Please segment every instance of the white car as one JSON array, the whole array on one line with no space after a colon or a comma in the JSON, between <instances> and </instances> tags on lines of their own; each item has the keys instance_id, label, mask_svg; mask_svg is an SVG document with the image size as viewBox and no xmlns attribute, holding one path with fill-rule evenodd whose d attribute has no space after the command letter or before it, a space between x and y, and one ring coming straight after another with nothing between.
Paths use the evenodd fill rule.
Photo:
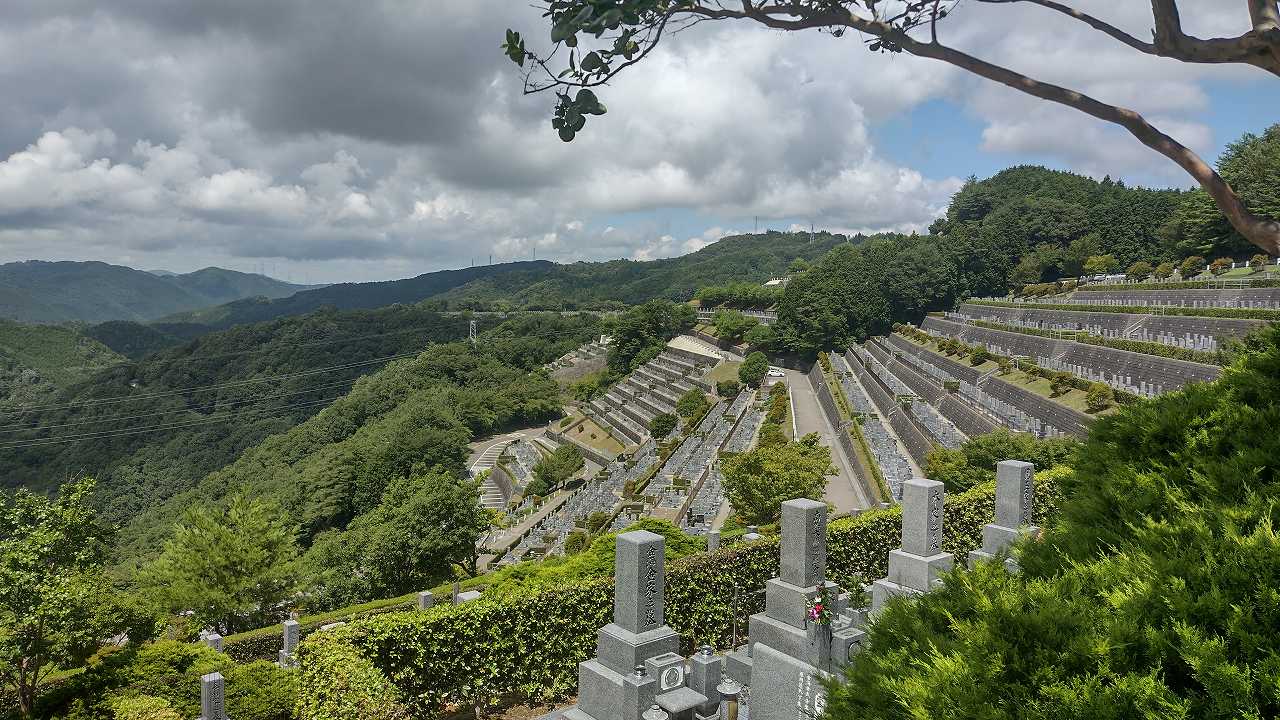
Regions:
<instances>
[{"instance_id":1,"label":"white car","mask_svg":"<svg viewBox=\"0 0 1280 720\"><path fill-rule=\"evenodd\" d=\"M780 378L785 377L785 373L781 369L774 367L770 367L767 373L769 377Z\"/></svg>"}]
</instances>

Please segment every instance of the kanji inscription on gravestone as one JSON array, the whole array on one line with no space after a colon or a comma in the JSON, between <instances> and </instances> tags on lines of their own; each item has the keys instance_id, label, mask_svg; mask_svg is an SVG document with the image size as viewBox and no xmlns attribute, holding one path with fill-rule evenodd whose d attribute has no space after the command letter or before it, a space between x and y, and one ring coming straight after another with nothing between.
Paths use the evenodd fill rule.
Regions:
<instances>
[{"instance_id":1,"label":"kanji inscription on gravestone","mask_svg":"<svg viewBox=\"0 0 1280 720\"><path fill-rule=\"evenodd\" d=\"M826 697L824 688L814 676L806 673L799 673L797 684L797 720L816 720L824 715L826 706Z\"/></svg>"}]
</instances>

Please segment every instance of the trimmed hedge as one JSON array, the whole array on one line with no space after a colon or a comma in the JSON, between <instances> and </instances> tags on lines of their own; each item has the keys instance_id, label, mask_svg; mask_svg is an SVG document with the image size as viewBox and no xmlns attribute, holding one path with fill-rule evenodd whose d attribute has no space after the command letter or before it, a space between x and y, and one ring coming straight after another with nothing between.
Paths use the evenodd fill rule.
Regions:
<instances>
[{"instance_id":1,"label":"trimmed hedge","mask_svg":"<svg viewBox=\"0 0 1280 720\"><path fill-rule=\"evenodd\" d=\"M296 716L313 720L349 720L353 718L389 720L406 720L412 716L403 701L398 690L342 632L344 627L313 636L300 645L298 653L301 670L300 688L296 708Z\"/></svg>"},{"instance_id":2,"label":"trimmed hedge","mask_svg":"<svg viewBox=\"0 0 1280 720\"><path fill-rule=\"evenodd\" d=\"M224 637L223 651L233 659L242 663L257 660L275 660L283 646L283 627L279 624ZM300 618L300 634L303 638L328 623L343 622L384 613L405 611L415 607L416 599L413 594L344 608L326 613Z\"/></svg>"},{"instance_id":3,"label":"trimmed hedge","mask_svg":"<svg viewBox=\"0 0 1280 720\"><path fill-rule=\"evenodd\" d=\"M1223 280L1214 281L1188 281L1157 283L1104 284L1079 286L1075 289L1080 292L1097 291L1154 290L1177 289L1222 289ZM1246 277L1241 279L1245 280L1250 288L1265 288L1280 287L1280 280L1258 279L1250 279Z\"/></svg>"},{"instance_id":4,"label":"trimmed hedge","mask_svg":"<svg viewBox=\"0 0 1280 720\"><path fill-rule=\"evenodd\" d=\"M1086 344L1205 364L1222 365L1228 364L1224 358L1215 352L1194 350L1157 342L1130 340L1093 335L1083 331L1054 331L1003 324L980 320L971 320L973 325L989 329L1026 334L1054 339L1069 339Z\"/></svg>"},{"instance_id":5,"label":"trimmed hedge","mask_svg":"<svg viewBox=\"0 0 1280 720\"><path fill-rule=\"evenodd\" d=\"M520 700L556 700L571 694L577 682L577 664L593 655L597 630L611 619L613 580L608 578L529 596L480 600L455 606L446 604L424 612L398 613L363 619L338 629L310 636L301 644L302 690L298 707L299 720L332 720L349 717L397 720L406 705L413 716L438 717L452 707L491 707ZM669 565L665 593L666 621L681 634L684 653L705 642L724 647L730 643L736 618L740 641L745 635L745 618L763 608L763 584L777 573L779 541L773 538L685 558ZM833 521L828 528L828 576L845 587L857 588L887 572L887 553L900 545L901 510L897 507ZM961 558L981 544L981 528L994 514L994 482L948 499L944 520L945 548ZM1057 483L1069 469L1057 468L1037 474L1037 522L1043 525L1059 504Z\"/></svg>"},{"instance_id":6,"label":"trimmed hedge","mask_svg":"<svg viewBox=\"0 0 1280 720\"><path fill-rule=\"evenodd\" d=\"M1253 319L1269 321L1280 321L1280 310L1244 308L1193 308L1166 306L1138 306L1048 303L1030 303L984 300L967 300L967 303L1000 307L1065 311L1122 313L1131 314L1151 314L1240 319Z\"/></svg>"},{"instance_id":7,"label":"trimmed hedge","mask_svg":"<svg viewBox=\"0 0 1280 720\"><path fill-rule=\"evenodd\" d=\"M1222 366L1229 364L1225 355L1213 352L1195 350L1154 342L1112 338L1089 335L1082 335L1074 339L1080 342L1087 344L1192 362Z\"/></svg>"}]
</instances>

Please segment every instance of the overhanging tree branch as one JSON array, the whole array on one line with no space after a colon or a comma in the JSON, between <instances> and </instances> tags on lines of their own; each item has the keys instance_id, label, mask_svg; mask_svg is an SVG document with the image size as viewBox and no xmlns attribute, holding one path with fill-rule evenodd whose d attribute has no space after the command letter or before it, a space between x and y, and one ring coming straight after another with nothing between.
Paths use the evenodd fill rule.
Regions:
<instances>
[{"instance_id":1,"label":"overhanging tree branch","mask_svg":"<svg viewBox=\"0 0 1280 720\"><path fill-rule=\"evenodd\" d=\"M1100 101L1081 92L1038 80L939 43L937 35L937 20L946 15L937 0L910 0L886 14L877 0L797 0L760 4L741 0L741 9L731 9L720 2L692 0L617 0L635 14L637 26L653 27L679 15L691 16L706 20L748 20L778 30L822 29L839 36L848 28L874 38L869 48L936 59L1037 98L1063 105L1125 129L1143 144L1175 162L1198 182L1233 226L1251 242L1272 255L1280 255L1280 222L1254 214L1224 179L1196 153L1156 127L1135 111ZM1251 26L1249 31L1235 38L1200 39L1184 34L1176 0L1151 0L1155 24L1152 43L1146 43L1101 20L1055 0L977 0L992 4L1027 2L1068 15L1140 52L1187 62L1249 64L1280 76L1280 17L1276 0L1246 0ZM596 6L586 0L562 0L550 15L558 31L584 17L583 30L601 37L602 20L591 18ZM575 81L566 82L557 77L554 85L580 87L607 83L621 69L641 59L625 53L627 62L610 69L607 62L584 74L576 70ZM575 132L582 125L582 115L596 108L594 94L582 101L563 97L557 111L557 128L569 123ZM519 64L529 57L519 36L509 33L506 51ZM929 25L929 41L917 40L909 33L925 24ZM660 32L651 37L640 57L652 50L660 37ZM608 60L622 54L615 39L615 50L600 52ZM870 12L865 18L850 8L862 5ZM571 141L574 132L562 131L561 137Z\"/></svg>"}]
</instances>

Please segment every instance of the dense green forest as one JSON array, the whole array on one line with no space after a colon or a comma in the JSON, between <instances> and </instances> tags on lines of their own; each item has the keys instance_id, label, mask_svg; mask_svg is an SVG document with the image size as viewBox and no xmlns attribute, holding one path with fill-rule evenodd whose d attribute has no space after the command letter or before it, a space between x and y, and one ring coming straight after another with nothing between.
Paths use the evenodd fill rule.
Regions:
<instances>
[{"instance_id":1,"label":"dense green forest","mask_svg":"<svg viewBox=\"0 0 1280 720\"><path fill-rule=\"evenodd\" d=\"M149 321L167 315L252 297L281 298L307 288L267 277L217 268L207 268L190 273L162 275L100 262L60 262L30 261L0 265L0 318L37 323L87 322L94 323L115 320Z\"/></svg>"},{"instance_id":2,"label":"dense green forest","mask_svg":"<svg viewBox=\"0 0 1280 720\"><path fill-rule=\"evenodd\" d=\"M126 360L104 344L82 334L74 328L43 325L29 325L0 320L0 412L16 408L47 403L59 392L102 369Z\"/></svg>"},{"instance_id":3,"label":"dense green forest","mask_svg":"<svg viewBox=\"0 0 1280 720\"><path fill-rule=\"evenodd\" d=\"M219 506L238 495L276 507L275 516L288 518L301 553L297 582L308 589L310 607L321 608L401 593L410 586L426 586L447 577L451 564L471 560L476 538L488 521L479 516L476 487L466 480L467 443L473 438L511 427L539 424L561 415L560 388L539 366L592 338L601 329L595 317L536 314L517 316L483 334L477 348L458 342L433 345L359 380L350 391L311 418L248 449L231 463L199 480L194 487L146 510L121 531L120 561L126 564L153 556L191 507Z\"/></svg>"},{"instance_id":4,"label":"dense green forest","mask_svg":"<svg viewBox=\"0 0 1280 720\"><path fill-rule=\"evenodd\" d=\"M118 364L70 386L28 410L7 412L0 423L5 451L0 456L0 472L4 485L49 489L74 476L91 475L99 479L99 497L107 519L119 522L193 485L200 478L234 460L244 450L307 419L348 391L354 379L379 369L391 357L418 352L430 343L466 337L467 319L399 305L379 310L348 312L327 311L218 332L131 363Z\"/></svg>"}]
</instances>

